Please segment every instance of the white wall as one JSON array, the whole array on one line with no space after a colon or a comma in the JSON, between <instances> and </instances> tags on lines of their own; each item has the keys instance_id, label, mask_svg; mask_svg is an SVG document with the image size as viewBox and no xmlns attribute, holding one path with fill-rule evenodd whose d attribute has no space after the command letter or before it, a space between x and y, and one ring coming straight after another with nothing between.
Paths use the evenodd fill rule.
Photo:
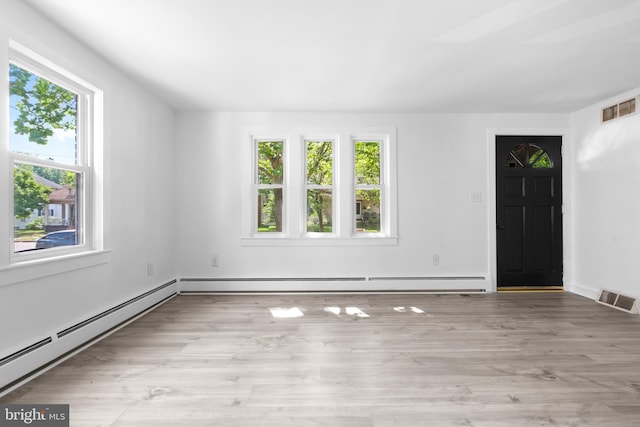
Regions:
<instances>
[{"instance_id":1,"label":"white wall","mask_svg":"<svg viewBox=\"0 0 640 427\"><path fill-rule=\"evenodd\" d=\"M179 276L188 278L402 276L488 276L489 207L487 203L487 173L494 174L487 170L487 133L489 128L510 129L528 128L568 128L569 115L508 115L360 114L298 113L177 113L177 182L176 203L180 210L177 229L177 268ZM362 126L397 126L398 156L398 194L399 242L397 246L313 247L246 247L241 244L241 218L243 169L242 130L243 126ZM482 203L471 203L471 192L482 192ZM210 260L212 254L219 254L219 267L211 267ZM439 266L434 265L432 259L436 253L440 258Z\"/></svg>"},{"instance_id":2,"label":"white wall","mask_svg":"<svg viewBox=\"0 0 640 427\"><path fill-rule=\"evenodd\" d=\"M575 237L573 266L575 291L594 298L598 289L604 288L640 297L640 281L637 268L640 251L640 113L601 124L601 108L638 96L640 92L638 88L572 114L573 137L575 142L574 153L573 203L575 207L573 220Z\"/></svg>"},{"instance_id":3,"label":"white wall","mask_svg":"<svg viewBox=\"0 0 640 427\"><path fill-rule=\"evenodd\" d=\"M103 90L105 102L104 141L104 248L112 251L105 256L107 263L32 280L36 268L6 269L9 257L9 244L0 244L0 258L4 266L0 271L3 280L10 276L15 283L0 286L0 358L25 346L154 288L175 278L174 257L173 161L174 112L92 52L18 0L3 0L0 4L0 70L8 70L8 39L12 39L56 63ZM11 241L9 213L2 210L0 217L0 242ZM0 146L7 147L8 124L6 120L0 120ZM0 182L9 183L6 156L1 154ZM0 186L2 205L11 197L7 184ZM152 262L155 268L152 276L147 275L147 262ZM7 88L5 83L0 90L0 98L7 99ZM0 115L8 117L5 101L0 108ZM0 375L0 381L10 376Z\"/></svg>"}]
</instances>

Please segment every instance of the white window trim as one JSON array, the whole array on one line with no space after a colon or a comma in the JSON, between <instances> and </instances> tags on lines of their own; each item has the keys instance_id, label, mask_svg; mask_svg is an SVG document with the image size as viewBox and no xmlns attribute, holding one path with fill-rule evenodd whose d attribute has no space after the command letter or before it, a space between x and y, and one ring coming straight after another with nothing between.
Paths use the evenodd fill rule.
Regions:
<instances>
[{"instance_id":1,"label":"white window trim","mask_svg":"<svg viewBox=\"0 0 640 427\"><path fill-rule=\"evenodd\" d=\"M0 235L10 235L5 250L8 255L0 260L0 270L5 275L0 282L0 286L51 275L108 262L108 253L103 246L103 202L102 175L104 166L102 162L103 142L103 91L22 45L10 39L9 43L8 62L34 73L60 86L78 94L78 164L65 164L11 152L6 144L7 178L7 199L9 223ZM13 242L13 169L15 162L19 162L63 169L82 174L81 204L78 221L81 228L83 242L79 245L22 253L14 253ZM3 130L8 136L10 123ZM70 260L82 258L82 262L70 262Z\"/></svg>"},{"instance_id":2,"label":"white window trim","mask_svg":"<svg viewBox=\"0 0 640 427\"><path fill-rule=\"evenodd\" d=\"M398 245L397 206L397 148L395 127L309 128L308 127L247 127L242 130L244 167L244 179L241 190L243 195L241 242L242 246L379 246ZM257 233L255 217L257 210L255 192L256 154L256 141L285 140L285 191L283 195L283 233ZM355 189L353 140L373 140L382 142L381 163L382 174L381 181L382 208L384 212L381 233L355 233ZM333 229L331 233L306 233L306 141L332 140L334 145L333 154Z\"/></svg>"}]
</instances>

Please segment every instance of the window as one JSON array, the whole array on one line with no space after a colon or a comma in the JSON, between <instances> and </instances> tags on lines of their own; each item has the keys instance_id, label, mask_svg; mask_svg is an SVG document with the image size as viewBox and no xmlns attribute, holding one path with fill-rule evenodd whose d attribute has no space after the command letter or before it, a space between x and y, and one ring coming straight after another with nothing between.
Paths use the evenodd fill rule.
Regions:
<instances>
[{"instance_id":1,"label":"window","mask_svg":"<svg viewBox=\"0 0 640 427\"><path fill-rule=\"evenodd\" d=\"M284 141L267 141L257 140L256 182L257 194L257 230L259 233L270 232L283 232L283 226L284 162Z\"/></svg>"},{"instance_id":2,"label":"window","mask_svg":"<svg viewBox=\"0 0 640 427\"><path fill-rule=\"evenodd\" d=\"M9 128L9 151L8 156L13 168L10 185L13 190L11 202L14 220L12 226L13 241L11 253L14 261L28 260L95 249L96 231L93 226L94 200L93 182L95 170L92 156L94 124L95 90L70 74L25 49L12 44L16 48L11 50L8 70L10 119Z\"/></svg>"},{"instance_id":3,"label":"window","mask_svg":"<svg viewBox=\"0 0 640 427\"><path fill-rule=\"evenodd\" d=\"M305 141L306 149L306 199L307 207L306 232L332 233L333 211L333 141L324 141Z\"/></svg>"},{"instance_id":4,"label":"window","mask_svg":"<svg viewBox=\"0 0 640 427\"><path fill-rule=\"evenodd\" d=\"M245 132L251 149L246 158L251 159L250 185L245 185L248 191L243 210L243 242L247 245L376 245L397 244L395 165L395 128L386 128L371 130L367 129L247 128Z\"/></svg>"},{"instance_id":5,"label":"window","mask_svg":"<svg viewBox=\"0 0 640 427\"><path fill-rule=\"evenodd\" d=\"M526 167L538 169L548 169L553 168L553 162L545 150L533 144L520 144L512 149L507 155L505 162L505 167L510 168L524 168Z\"/></svg>"},{"instance_id":6,"label":"window","mask_svg":"<svg viewBox=\"0 0 640 427\"><path fill-rule=\"evenodd\" d=\"M382 199L381 191L383 187L381 179L381 153L382 141L356 141L354 143L355 197L356 204L355 215L356 232L381 232L381 205Z\"/></svg>"}]
</instances>

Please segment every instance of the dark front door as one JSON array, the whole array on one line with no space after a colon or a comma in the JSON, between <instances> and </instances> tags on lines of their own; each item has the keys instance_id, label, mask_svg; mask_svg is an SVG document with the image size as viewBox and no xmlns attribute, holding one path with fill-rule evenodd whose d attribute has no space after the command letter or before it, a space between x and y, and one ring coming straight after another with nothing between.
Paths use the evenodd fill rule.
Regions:
<instances>
[{"instance_id":1,"label":"dark front door","mask_svg":"<svg viewBox=\"0 0 640 427\"><path fill-rule=\"evenodd\" d=\"M498 287L523 286L561 286L563 277L562 200L562 163L561 152L562 136L496 136L496 210L497 222L496 226Z\"/></svg>"}]
</instances>

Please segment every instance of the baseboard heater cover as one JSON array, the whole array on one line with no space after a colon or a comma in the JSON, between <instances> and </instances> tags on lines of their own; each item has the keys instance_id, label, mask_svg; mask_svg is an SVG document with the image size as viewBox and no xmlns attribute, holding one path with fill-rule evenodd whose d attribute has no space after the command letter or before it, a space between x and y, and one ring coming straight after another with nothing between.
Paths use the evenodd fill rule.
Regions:
<instances>
[{"instance_id":1,"label":"baseboard heater cover","mask_svg":"<svg viewBox=\"0 0 640 427\"><path fill-rule=\"evenodd\" d=\"M430 276L373 276L369 277L265 277L243 278L207 278L203 277L189 278L181 278L180 294L196 294L219 293L231 294L250 293L397 293L421 292L426 293L485 293L488 286L486 278L482 276L448 276L444 277Z\"/></svg>"},{"instance_id":2,"label":"baseboard heater cover","mask_svg":"<svg viewBox=\"0 0 640 427\"><path fill-rule=\"evenodd\" d=\"M618 309L629 313L636 314L639 312L640 307L640 303L637 298L632 297L608 290L601 289L596 300L598 303Z\"/></svg>"},{"instance_id":3,"label":"baseboard heater cover","mask_svg":"<svg viewBox=\"0 0 640 427\"><path fill-rule=\"evenodd\" d=\"M329 282L352 281L367 281L367 277L335 277L315 278L309 277L295 278L291 277L273 278L255 277L257 278L181 278L180 282Z\"/></svg>"},{"instance_id":4,"label":"baseboard heater cover","mask_svg":"<svg viewBox=\"0 0 640 427\"><path fill-rule=\"evenodd\" d=\"M151 290L133 298L107 310L92 317L65 329L57 333L57 337L61 338L85 326L111 314L123 308L147 297L148 296L177 283L177 279L175 279Z\"/></svg>"},{"instance_id":5,"label":"baseboard heater cover","mask_svg":"<svg viewBox=\"0 0 640 427\"><path fill-rule=\"evenodd\" d=\"M177 278L173 280L126 301L61 331L55 334L55 338L59 339L87 326L149 296L177 283ZM87 344L96 340L125 323L136 317L135 315L111 327L87 341L59 355L33 371L25 374L8 384L4 385L0 384L0 395L25 379L32 377L42 370L73 353ZM24 357L38 350L48 346L54 342L53 336L50 336L4 357L0 359L0 368L8 364ZM175 296L178 292L174 291L168 296L146 308L138 314L148 311L162 304L169 299Z\"/></svg>"},{"instance_id":6,"label":"baseboard heater cover","mask_svg":"<svg viewBox=\"0 0 640 427\"><path fill-rule=\"evenodd\" d=\"M48 337L29 346L7 356L1 359L0 360L0 367L9 363L19 358L48 344L52 343L52 338Z\"/></svg>"}]
</instances>

